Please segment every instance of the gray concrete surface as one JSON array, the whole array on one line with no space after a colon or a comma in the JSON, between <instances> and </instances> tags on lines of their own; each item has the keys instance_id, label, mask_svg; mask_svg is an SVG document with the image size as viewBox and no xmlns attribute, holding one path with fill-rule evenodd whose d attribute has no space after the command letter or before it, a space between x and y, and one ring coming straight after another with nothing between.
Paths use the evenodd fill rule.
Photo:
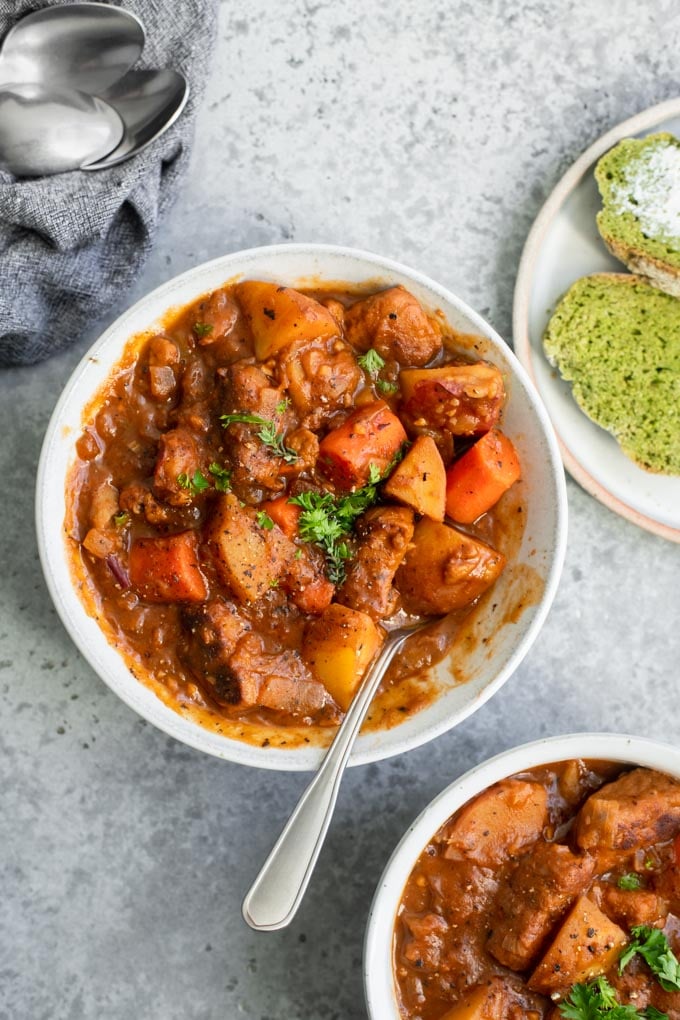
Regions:
<instances>
[{"instance_id":1,"label":"gray concrete surface","mask_svg":"<svg viewBox=\"0 0 680 1020\"><path fill-rule=\"evenodd\" d=\"M677 693L680 547L643 532L604 509L570 481L570 541L564 576L548 623L523 665L501 693L457 730L400 759L353 771L346 779L336 817L313 884L295 923L284 933L256 936L240 921L239 900L305 782L304 776L251 771L202 756L147 726L111 694L76 652L53 611L40 572L31 520L36 462L49 414L73 366L104 325L131 301L187 266L242 247L288 240L328 241L365 247L405 261L453 288L508 337L516 265L527 231L543 200L570 162L608 126L677 92L678 9L673 0L580 3L396 1L392 4L237 1L223 4L214 73L199 124L190 180L159 233L156 250L137 286L67 354L35 368L0 374L0 515L2 536L0 670L2 771L0 785L0 1019L5 1020L358 1020L365 1017L361 977L362 938L369 902L384 863L403 830L429 799L467 767L506 747L545 734L589 729L624 730L675 741L680 735Z\"/></svg>"}]
</instances>

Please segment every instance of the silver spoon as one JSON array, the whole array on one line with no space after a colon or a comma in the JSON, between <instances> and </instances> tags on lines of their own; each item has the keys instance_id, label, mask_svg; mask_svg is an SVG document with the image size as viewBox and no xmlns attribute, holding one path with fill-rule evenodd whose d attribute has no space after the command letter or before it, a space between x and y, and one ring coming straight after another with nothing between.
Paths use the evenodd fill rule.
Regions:
<instances>
[{"instance_id":1,"label":"silver spoon","mask_svg":"<svg viewBox=\"0 0 680 1020\"><path fill-rule=\"evenodd\" d=\"M281 929L291 922L301 902L311 877L332 817L341 781L353 744L380 683L391 661L411 634L432 622L428 619L412 625L392 631L368 671L316 775L303 794L245 898L242 907L243 918L253 929L269 931Z\"/></svg>"},{"instance_id":2,"label":"silver spoon","mask_svg":"<svg viewBox=\"0 0 680 1020\"><path fill-rule=\"evenodd\" d=\"M118 146L103 158L82 166L83 170L95 170L113 166L137 154L165 131L177 120L187 101L189 93L188 83L182 74L173 70L132 70L120 81L103 92L101 97L117 111L124 123L124 135Z\"/></svg>"},{"instance_id":3,"label":"silver spoon","mask_svg":"<svg viewBox=\"0 0 680 1020\"><path fill-rule=\"evenodd\" d=\"M40 84L16 84L0 88L0 167L19 177L58 173L79 168L82 164L104 156L117 146L123 136L123 123L116 111L100 99L71 89L47 87Z\"/></svg>"},{"instance_id":4,"label":"silver spoon","mask_svg":"<svg viewBox=\"0 0 680 1020\"><path fill-rule=\"evenodd\" d=\"M144 48L145 36L143 25L135 15L116 6L91 2L48 7L30 14L18 21L6 36L0 52L0 82L15 83L39 83L72 88L91 94L98 94L122 77L136 61Z\"/></svg>"}]
</instances>

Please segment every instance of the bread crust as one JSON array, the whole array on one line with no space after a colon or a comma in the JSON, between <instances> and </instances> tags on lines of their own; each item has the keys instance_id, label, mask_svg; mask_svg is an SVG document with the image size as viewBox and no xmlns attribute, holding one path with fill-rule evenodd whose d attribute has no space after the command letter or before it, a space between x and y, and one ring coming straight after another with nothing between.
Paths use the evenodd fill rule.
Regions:
<instances>
[{"instance_id":1,"label":"bread crust","mask_svg":"<svg viewBox=\"0 0 680 1020\"><path fill-rule=\"evenodd\" d=\"M627 266L631 272L644 281L676 298L680 298L680 269L646 254L640 250L600 230L603 241L612 255ZM610 274L613 276L625 274Z\"/></svg>"}]
</instances>

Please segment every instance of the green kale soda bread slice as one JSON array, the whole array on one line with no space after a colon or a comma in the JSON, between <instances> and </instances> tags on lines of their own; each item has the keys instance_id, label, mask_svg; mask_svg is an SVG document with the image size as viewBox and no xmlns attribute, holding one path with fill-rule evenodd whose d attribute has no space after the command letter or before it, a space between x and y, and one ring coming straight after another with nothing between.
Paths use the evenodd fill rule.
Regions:
<instances>
[{"instance_id":1,"label":"green kale soda bread slice","mask_svg":"<svg viewBox=\"0 0 680 1020\"><path fill-rule=\"evenodd\" d=\"M653 287L644 279L636 275L603 273L584 277L575 282L560 301L547 327L543 342L547 358L571 384L574 398L583 411L596 423L613 434L625 454L647 471L680 476L680 301Z\"/></svg>"},{"instance_id":2,"label":"green kale soda bread slice","mask_svg":"<svg viewBox=\"0 0 680 1020\"><path fill-rule=\"evenodd\" d=\"M595 176L603 201L603 208L597 215L598 229L609 250L632 271L647 276L652 284L680 298L680 141L668 133L657 133L642 139L624 139L600 159L596 167Z\"/></svg>"}]
</instances>

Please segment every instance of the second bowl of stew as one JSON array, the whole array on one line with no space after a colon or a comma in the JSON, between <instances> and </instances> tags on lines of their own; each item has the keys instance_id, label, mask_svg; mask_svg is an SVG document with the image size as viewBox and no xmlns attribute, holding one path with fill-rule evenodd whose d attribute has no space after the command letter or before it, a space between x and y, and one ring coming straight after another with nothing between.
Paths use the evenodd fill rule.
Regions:
<instances>
[{"instance_id":1,"label":"second bowl of stew","mask_svg":"<svg viewBox=\"0 0 680 1020\"><path fill-rule=\"evenodd\" d=\"M191 746L242 762L276 768L313 768L342 718L369 664L389 630L426 617L432 625L411 639L387 677L355 750L353 762L374 760L419 745L467 716L502 684L525 655L549 608L561 568L566 530L564 480L551 427L530 383L507 346L479 316L446 290L412 270L370 254L325 246L290 245L230 255L191 270L150 294L116 322L81 361L58 404L45 440L38 479L38 537L45 574L57 608L77 644L103 679L142 716Z\"/></svg>"},{"instance_id":2,"label":"second bowl of stew","mask_svg":"<svg viewBox=\"0 0 680 1020\"><path fill-rule=\"evenodd\" d=\"M639 738L607 734L580 734L544 740L508 751L473 769L438 796L414 823L392 856L375 895L366 940L364 979L371 1020L596 1020L600 1018L672 1020L680 1015L680 750Z\"/></svg>"}]
</instances>

